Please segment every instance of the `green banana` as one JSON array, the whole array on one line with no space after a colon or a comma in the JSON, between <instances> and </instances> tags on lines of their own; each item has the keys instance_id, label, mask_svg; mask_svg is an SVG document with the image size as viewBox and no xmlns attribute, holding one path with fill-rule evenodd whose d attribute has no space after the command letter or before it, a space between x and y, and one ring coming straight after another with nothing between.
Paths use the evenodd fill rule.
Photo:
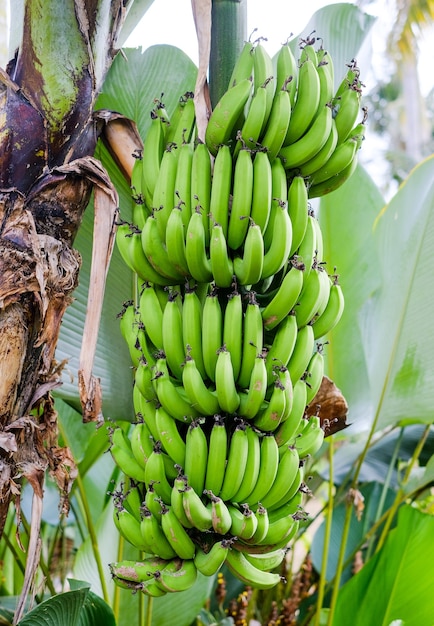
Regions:
<instances>
[{"instance_id":1,"label":"green banana","mask_svg":"<svg viewBox=\"0 0 434 626\"><path fill-rule=\"evenodd\" d=\"M248 228L244 243L243 256L241 257L235 256L233 263L233 268L236 279L239 285L252 285L259 282L263 274L264 252L264 242L260 226L251 219L246 221L248 222Z\"/></svg>"},{"instance_id":2,"label":"green banana","mask_svg":"<svg viewBox=\"0 0 434 626\"><path fill-rule=\"evenodd\" d=\"M217 414L219 410L219 402L215 390L213 390L206 385L199 371L193 358L187 355L183 366L182 375L182 380L184 388L192 406L200 412L204 416Z\"/></svg>"},{"instance_id":3,"label":"green banana","mask_svg":"<svg viewBox=\"0 0 434 626\"><path fill-rule=\"evenodd\" d=\"M204 488L207 468L208 452L208 444L206 435L201 426L200 420L196 420L189 425L186 437L186 448L184 468L184 472L188 481L188 485L194 489L198 494L202 494Z\"/></svg>"},{"instance_id":4,"label":"green banana","mask_svg":"<svg viewBox=\"0 0 434 626\"><path fill-rule=\"evenodd\" d=\"M255 153L253 164L253 180L252 199L250 215L252 219L261 229L262 235L265 232L270 216L272 200L272 171L270 161L265 151L261 150Z\"/></svg>"},{"instance_id":5,"label":"green banana","mask_svg":"<svg viewBox=\"0 0 434 626\"><path fill-rule=\"evenodd\" d=\"M352 83L334 100L335 110L336 111L334 117L338 134L338 145L345 141L355 124L360 111L360 106L361 90L356 83Z\"/></svg>"},{"instance_id":6,"label":"green banana","mask_svg":"<svg viewBox=\"0 0 434 626\"><path fill-rule=\"evenodd\" d=\"M168 541L179 558L184 559L193 559L196 551L195 544L179 520L170 506L164 506L162 508L161 526Z\"/></svg>"},{"instance_id":7,"label":"green banana","mask_svg":"<svg viewBox=\"0 0 434 626\"><path fill-rule=\"evenodd\" d=\"M271 396L265 408L257 412L257 413L253 420L253 423L255 427L262 431L272 432L276 430L280 423L285 412L286 402L286 391L284 386L279 379L276 379Z\"/></svg>"},{"instance_id":8,"label":"green banana","mask_svg":"<svg viewBox=\"0 0 434 626\"><path fill-rule=\"evenodd\" d=\"M332 108L327 104L322 106L311 125L303 135L296 141L280 149L279 156L282 160L286 170L293 170L310 160L319 152L326 142L332 130Z\"/></svg>"},{"instance_id":9,"label":"green banana","mask_svg":"<svg viewBox=\"0 0 434 626\"><path fill-rule=\"evenodd\" d=\"M267 126L272 109L276 85L276 79L274 75L273 61L264 46L258 41L253 50L253 82L254 92L263 86L265 87L267 99L266 100L266 110L265 117L263 121L261 134L263 134Z\"/></svg>"},{"instance_id":10,"label":"green banana","mask_svg":"<svg viewBox=\"0 0 434 626\"><path fill-rule=\"evenodd\" d=\"M116 464L121 470L125 474L131 478L139 482L144 482L145 476L145 470L141 464L139 464L132 450L130 441L124 432L122 428L118 427L111 431L110 436L111 443L110 448L110 452L113 459Z\"/></svg>"},{"instance_id":11,"label":"green banana","mask_svg":"<svg viewBox=\"0 0 434 626\"><path fill-rule=\"evenodd\" d=\"M163 559L159 557L149 557L141 561L123 560L109 564L111 575L122 580L127 581L142 583L153 579L153 574L157 569L161 570L168 564L168 560Z\"/></svg>"},{"instance_id":12,"label":"green banana","mask_svg":"<svg viewBox=\"0 0 434 626\"><path fill-rule=\"evenodd\" d=\"M184 108L188 100L194 99L194 93L190 91L187 91L179 97L175 107L169 117L169 125L166 131L166 143L175 143L174 138L175 132L179 132L178 123L183 127L186 127L186 124L182 123L181 119L184 113Z\"/></svg>"},{"instance_id":13,"label":"green banana","mask_svg":"<svg viewBox=\"0 0 434 626\"><path fill-rule=\"evenodd\" d=\"M150 209L153 205L153 196L166 143L166 138L167 124L153 111L151 111L151 122L144 140L144 145L142 155L142 188L146 203Z\"/></svg>"},{"instance_id":14,"label":"green banana","mask_svg":"<svg viewBox=\"0 0 434 626\"><path fill-rule=\"evenodd\" d=\"M206 532L212 528L213 522L211 512L204 503L199 495L191 486L187 485L183 492L183 504L185 513L192 526L202 532Z\"/></svg>"},{"instance_id":15,"label":"green banana","mask_svg":"<svg viewBox=\"0 0 434 626\"><path fill-rule=\"evenodd\" d=\"M192 143L184 143L179 146L178 151L178 161L175 181L173 207L177 206L180 210L184 227L186 230L192 211L191 182L192 182L192 168L194 152L194 147ZM167 241L167 232L166 239Z\"/></svg>"},{"instance_id":16,"label":"green banana","mask_svg":"<svg viewBox=\"0 0 434 626\"><path fill-rule=\"evenodd\" d=\"M163 345L163 335L162 330L163 312L156 291L158 287L146 282L143 286L140 296L139 303L139 309L140 317L146 332L151 341L156 348L162 349Z\"/></svg>"},{"instance_id":17,"label":"green banana","mask_svg":"<svg viewBox=\"0 0 434 626\"><path fill-rule=\"evenodd\" d=\"M232 536L242 540L249 540L253 536L257 529L258 522L255 513L251 510L247 504L241 504L239 509L235 504L228 504L228 510L231 517L232 524L231 522L230 532Z\"/></svg>"},{"instance_id":18,"label":"green banana","mask_svg":"<svg viewBox=\"0 0 434 626\"><path fill-rule=\"evenodd\" d=\"M116 526L122 536L133 546L139 550L142 550L146 552L149 547L147 543L145 543L142 537L140 528L141 524L134 515L130 513L127 509L123 508L119 509L114 509L113 518Z\"/></svg>"},{"instance_id":19,"label":"green banana","mask_svg":"<svg viewBox=\"0 0 434 626\"><path fill-rule=\"evenodd\" d=\"M186 348L183 341L183 333L182 310L178 303L178 299L180 299L179 291L173 290L169 292L167 303L162 314L162 324L163 350L165 354L167 363L171 372L178 380L182 380L182 364L185 358L186 352Z\"/></svg>"},{"instance_id":20,"label":"green banana","mask_svg":"<svg viewBox=\"0 0 434 626\"><path fill-rule=\"evenodd\" d=\"M287 133L291 115L291 108L290 95L286 88L285 84L280 90L276 92L263 137L261 139L261 144L267 151L267 155L270 161L273 161L279 153L281 149Z\"/></svg>"},{"instance_id":21,"label":"green banana","mask_svg":"<svg viewBox=\"0 0 434 626\"><path fill-rule=\"evenodd\" d=\"M183 466L185 459L185 442L179 431L178 420L173 419L161 405L156 410L156 426L163 449L176 464Z\"/></svg>"},{"instance_id":22,"label":"green banana","mask_svg":"<svg viewBox=\"0 0 434 626\"><path fill-rule=\"evenodd\" d=\"M333 281L330 287L330 292L326 306L322 314L315 319L312 325L314 332L314 338L316 339L325 335L333 329L342 317L345 305L343 292L341 286L337 281L337 277L334 277Z\"/></svg>"},{"instance_id":23,"label":"green banana","mask_svg":"<svg viewBox=\"0 0 434 626\"><path fill-rule=\"evenodd\" d=\"M277 292L268 304L262 311L262 317L265 329L270 330L276 327L294 308L299 298L302 291L304 280L303 274L304 270L304 265L293 261L290 270L286 273L282 282Z\"/></svg>"},{"instance_id":24,"label":"green banana","mask_svg":"<svg viewBox=\"0 0 434 626\"><path fill-rule=\"evenodd\" d=\"M297 323L294 315L290 314L284 318L276 328L273 341L266 355L267 379L268 385L272 384L273 380L273 372L275 367L283 366L287 366L295 347L297 339Z\"/></svg>"},{"instance_id":25,"label":"green banana","mask_svg":"<svg viewBox=\"0 0 434 626\"><path fill-rule=\"evenodd\" d=\"M202 378L206 378L206 373L203 360L202 349L202 305L197 292L197 286L192 287L186 285L184 291L182 314L182 324L183 344L187 355L194 359L197 368L201 374Z\"/></svg>"},{"instance_id":26,"label":"green banana","mask_svg":"<svg viewBox=\"0 0 434 626\"><path fill-rule=\"evenodd\" d=\"M274 211L273 228L273 236L270 244L263 258L263 264L261 278L263 279L277 273L283 267L289 256L292 242L292 224L288 213L286 201L277 204ZM271 224L269 223L266 233Z\"/></svg>"},{"instance_id":27,"label":"green banana","mask_svg":"<svg viewBox=\"0 0 434 626\"><path fill-rule=\"evenodd\" d=\"M250 78L244 78L228 89L222 96L212 112L209 118L205 134L205 141L208 148L212 155L215 157L220 146L227 143L234 131L235 125L252 91L252 84Z\"/></svg>"},{"instance_id":28,"label":"green banana","mask_svg":"<svg viewBox=\"0 0 434 626\"><path fill-rule=\"evenodd\" d=\"M184 278L172 265L168 257L165 241L160 234L154 211L146 220L141 235L141 243L146 257L156 273L161 275L165 279L169 278L170 284L178 284L183 282ZM167 284L167 280L165 282L158 284Z\"/></svg>"},{"instance_id":29,"label":"green banana","mask_svg":"<svg viewBox=\"0 0 434 626\"><path fill-rule=\"evenodd\" d=\"M257 506L259 502L262 504L263 499L271 488L276 477L279 463L279 449L274 435L270 433L265 433L262 438L260 452L260 467L257 481L253 490L244 501L251 506Z\"/></svg>"},{"instance_id":30,"label":"green banana","mask_svg":"<svg viewBox=\"0 0 434 626\"><path fill-rule=\"evenodd\" d=\"M254 44L250 41L245 41L241 51L237 58L229 80L228 89L247 79L251 80L253 77L253 62Z\"/></svg>"},{"instance_id":31,"label":"green banana","mask_svg":"<svg viewBox=\"0 0 434 626\"><path fill-rule=\"evenodd\" d=\"M147 489L151 483L155 491L162 499L165 504L170 503L172 486L166 474L166 468L162 449L162 445L160 441L156 441L154 444L153 450L147 461L145 471L144 481Z\"/></svg>"},{"instance_id":32,"label":"green banana","mask_svg":"<svg viewBox=\"0 0 434 626\"><path fill-rule=\"evenodd\" d=\"M242 343L243 315L242 296L235 288L228 296L228 301L225 309L223 323L223 343L230 352L234 375L234 380L238 380L241 365L242 355Z\"/></svg>"},{"instance_id":33,"label":"green banana","mask_svg":"<svg viewBox=\"0 0 434 626\"><path fill-rule=\"evenodd\" d=\"M153 449L153 437L148 425L143 420L134 424L133 429L129 438L130 442L131 450L137 462L144 470L148 459Z\"/></svg>"},{"instance_id":34,"label":"green banana","mask_svg":"<svg viewBox=\"0 0 434 626\"><path fill-rule=\"evenodd\" d=\"M295 103L298 79L298 68L297 61L287 41L286 43L281 46L277 54L276 63L277 89L282 89L285 85L289 92L291 107L293 107Z\"/></svg>"},{"instance_id":35,"label":"green banana","mask_svg":"<svg viewBox=\"0 0 434 626\"><path fill-rule=\"evenodd\" d=\"M240 405L240 398L235 383L233 369L230 353L224 345L218 350L215 372L215 377L216 395L220 409L228 413L235 413Z\"/></svg>"},{"instance_id":36,"label":"green banana","mask_svg":"<svg viewBox=\"0 0 434 626\"><path fill-rule=\"evenodd\" d=\"M214 532L224 535L228 533L232 524L232 519L227 505L220 497L215 495L213 492L205 490L205 495L207 495L210 500L211 506L212 525Z\"/></svg>"},{"instance_id":37,"label":"green banana","mask_svg":"<svg viewBox=\"0 0 434 626\"><path fill-rule=\"evenodd\" d=\"M281 206L287 202L288 190L286 172L280 159L281 158L275 158L271 164L272 182L271 192L272 200L267 225L263 234L264 238L265 249L270 248L274 233L273 226L277 207Z\"/></svg>"},{"instance_id":38,"label":"green banana","mask_svg":"<svg viewBox=\"0 0 434 626\"><path fill-rule=\"evenodd\" d=\"M303 379L300 379L293 384L293 400L291 412L284 421L280 424L275 433L275 437L279 447L289 445L289 443L293 438L300 424L305 412L307 404L307 387Z\"/></svg>"},{"instance_id":39,"label":"green banana","mask_svg":"<svg viewBox=\"0 0 434 626\"><path fill-rule=\"evenodd\" d=\"M246 117L239 133L236 145L234 151L234 157L238 156L239 152L243 146L254 151L258 146L264 124L266 122L267 106L267 85L265 84L258 87L255 91L250 102Z\"/></svg>"},{"instance_id":40,"label":"green banana","mask_svg":"<svg viewBox=\"0 0 434 626\"><path fill-rule=\"evenodd\" d=\"M242 422L237 424L231 436L230 441L224 478L220 492L215 494L225 501L230 501L238 491L242 483L244 478L248 455L248 439L245 425Z\"/></svg>"},{"instance_id":41,"label":"green banana","mask_svg":"<svg viewBox=\"0 0 434 626\"><path fill-rule=\"evenodd\" d=\"M276 573L262 571L249 561L242 552L232 549L227 553L226 563L231 572L239 579L246 584L254 588L263 589L269 589L276 586L281 580L280 574Z\"/></svg>"},{"instance_id":42,"label":"green banana","mask_svg":"<svg viewBox=\"0 0 434 626\"><path fill-rule=\"evenodd\" d=\"M255 513L257 521L257 527L255 532L251 538L248 543L256 544L263 540L267 533L269 528L269 521L268 512L266 508L260 503L259 503ZM250 555L248 552L244 552L249 561L253 561L249 557L254 555ZM272 569L271 567L267 567L264 569ZM262 568L257 565L260 569Z\"/></svg>"},{"instance_id":43,"label":"green banana","mask_svg":"<svg viewBox=\"0 0 434 626\"><path fill-rule=\"evenodd\" d=\"M160 524L157 518L147 507L142 507L142 520L140 524L141 535L143 540L149 547L148 553L154 554L163 559L169 560L175 557L176 553L168 542Z\"/></svg>"},{"instance_id":44,"label":"green banana","mask_svg":"<svg viewBox=\"0 0 434 626\"><path fill-rule=\"evenodd\" d=\"M314 198L323 196L334 191L343 185L353 174L358 164L358 153L356 150L353 160L343 169L337 174L319 183L313 184L308 188L309 198Z\"/></svg>"},{"instance_id":45,"label":"green banana","mask_svg":"<svg viewBox=\"0 0 434 626\"><path fill-rule=\"evenodd\" d=\"M280 457L278 468L275 479L270 489L262 499L261 503L264 507L269 509L283 498L291 486L299 467L299 455L296 448L288 446Z\"/></svg>"},{"instance_id":46,"label":"green banana","mask_svg":"<svg viewBox=\"0 0 434 626\"><path fill-rule=\"evenodd\" d=\"M309 418L300 434L296 436L294 443L301 459L314 455L321 447L324 439L324 431L321 425L319 416L314 415Z\"/></svg>"},{"instance_id":47,"label":"green banana","mask_svg":"<svg viewBox=\"0 0 434 626\"><path fill-rule=\"evenodd\" d=\"M322 47L317 52L317 67L320 83L320 97L319 108L324 105L332 102L334 94L334 64L330 53Z\"/></svg>"},{"instance_id":48,"label":"green banana","mask_svg":"<svg viewBox=\"0 0 434 626\"><path fill-rule=\"evenodd\" d=\"M301 165L297 169L299 175L305 178L312 175L326 165L333 154L337 145L338 140L338 136L335 122L333 118L332 123L331 131L327 140L323 146L312 158Z\"/></svg>"},{"instance_id":49,"label":"green banana","mask_svg":"<svg viewBox=\"0 0 434 626\"><path fill-rule=\"evenodd\" d=\"M165 410L174 418L186 424L199 416L199 413L181 393L181 389L175 385L170 376L165 363L165 359L158 359L154 379L156 392L159 401Z\"/></svg>"},{"instance_id":50,"label":"green banana","mask_svg":"<svg viewBox=\"0 0 434 626\"><path fill-rule=\"evenodd\" d=\"M211 229L214 223L220 224L225 238L227 237L230 200L232 184L232 156L231 151L228 145L221 145L218 151L214 161L212 176L212 182L210 200L210 218L209 222Z\"/></svg>"},{"instance_id":51,"label":"green banana","mask_svg":"<svg viewBox=\"0 0 434 626\"><path fill-rule=\"evenodd\" d=\"M306 229L304 236L296 252L298 262L302 262L305 266L304 275L304 280L306 281L311 271L317 251L317 230L315 224L316 219L310 212L307 219Z\"/></svg>"},{"instance_id":52,"label":"green banana","mask_svg":"<svg viewBox=\"0 0 434 626\"><path fill-rule=\"evenodd\" d=\"M196 144L193 155L191 175L191 210L193 215L194 210L199 211L199 207L202 219L205 245L208 246L209 242L209 222L210 204L212 180L212 171L211 158L207 147L204 143L200 142Z\"/></svg>"},{"instance_id":53,"label":"green banana","mask_svg":"<svg viewBox=\"0 0 434 626\"><path fill-rule=\"evenodd\" d=\"M256 357L252 371L247 393L243 394L239 394L240 398L240 402L237 413L244 418L253 420L260 410L263 403L264 402L267 389L267 372L264 355L258 354Z\"/></svg>"},{"instance_id":54,"label":"green banana","mask_svg":"<svg viewBox=\"0 0 434 626\"><path fill-rule=\"evenodd\" d=\"M276 569L281 566L284 560L287 553L287 549L279 548L268 553L262 554L253 554L246 552L244 554L247 560L253 564L254 566L263 571L271 571Z\"/></svg>"},{"instance_id":55,"label":"green banana","mask_svg":"<svg viewBox=\"0 0 434 626\"><path fill-rule=\"evenodd\" d=\"M330 289L330 280L323 266L314 263L311 271L304 282L295 311L298 329L311 322L319 311L324 310L328 300Z\"/></svg>"},{"instance_id":56,"label":"green banana","mask_svg":"<svg viewBox=\"0 0 434 626\"><path fill-rule=\"evenodd\" d=\"M187 485L187 477L182 472L182 468L178 467L179 472L173 483L170 506L172 510L184 528L192 528L193 526L185 514L183 502L183 493Z\"/></svg>"},{"instance_id":57,"label":"green banana","mask_svg":"<svg viewBox=\"0 0 434 626\"><path fill-rule=\"evenodd\" d=\"M306 325L299 329L298 328L297 336L294 348L288 363L286 364L292 380L294 384L304 373L312 355L314 343L313 329L311 325Z\"/></svg>"},{"instance_id":58,"label":"green banana","mask_svg":"<svg viewBox=\"0 0 434 626\"><path fill-rule=\"evenodd\" d=\"M195 111L194 96L191 92L187 92L179 101L179 105L178 110L179 114L175 118L171 117L166 134L166 141L168 145L172 143L180 147L183 145L188 145L193 138L194 134L196 120Z\"/></svg>"},{"instance_id":59,"label":"green banana","mask_svg":"<svg viewBox=\"0 0 434 626\"><path fill-rule=\"evenodd\" d=\"M292 241L289 255L292 256L298 248L303 240L306 231L309 212L307 189L303 176L294 176L288 189L288 211L292 226Z\"/></svg>"},{"instance_id":60,"label":"green banana","mask_svg":"<svg viewBox=\"0 0 434 626\"><path fill-rule=\"evenodd\" d=\"M192 559L174 559L169 562L169 564L160 571L159 569L153 574L157 585L166 593L170 593L186 591L192 587L196 581L197 577L197 569Z\"/></svg>"},{"instance_id":61,"label":"green banana","mask_svg":"<svg viewBox=\"0 0 434 626\"><path fill-rule=\"evenodd\" d=\"M145 357L141 357L137 365L135 373L134 380L135 385L138 389L143 397L147 400L155 400L156 396L155 391L152 384L153 372L152 365L147 361Z\"/></svg>"},{"instance_id":62,"label":"green banana","mask_svg":"<svg viewBox=\"0 0 434 626\"><path fill-rule=\"evenodd\" d=\"M214 418L214 423L210 434L206 473L205 484L205 490L213 493L216 497L219 496L224 479L226 465L228 446L228 439L225 425L221 416L217 415Z\"/></svg>"},{"instance_id":63,"label":"green banana","mask_svg":"<svg viewBox=\"0 0 434 626\"><path fill-rule=\"evenodd\" d=\"M318 349L312 356L306 369L305 376L305 380L307 388L307 404L309 405L314 399L322 383L324 372L324 356L321 349Z\"/></svg>"},{"instance_id":64,"label":"green banana","mask_svg":"<svg viewBox=\"0 0 434 626\"><path fill-rule=\"evenodd\" d=\"M234 271L233 261L229 255L228 247L222 226L216 222L211 229L210 250L210 259L213 279L217 287L230 287L233 281Z\"/></svg>"},{"instance_id":65,"label":"green banana","mask_svg":"<svg viewBox=\"0 0 434 626\"><path fill-rule=\"evenodd\" d=\"M133 402L135 414L138 422L143 420L149 429L154 440L158 439L158 433L155 422L156 405L158 404L158 400L146 400L138 390L135 385L133 388Z\"/></svg>"},{"instance_id":66,"label":"green banana","mask_svg":"<svg viewBox=\"0 0 434 626\"><path fill-rule=\"evenodd\" d=\"M287 146L295 142L303 136L308 129L317 114L320 98L320 82L317 67L309 57L305 62L300 65L298 75L298 81L297 96L292 111L287 133L283 145Z\"/></svg>"},{"instance_id":67,"label":"green banana","mask_svg":"<svg viewBox=\"0 0 434 626\"><path fill-rule=\"evenodd\" d=\"M168 218L175 204L174 200L175 194L175 186L178 158L176 148L171 144L165 148L161 162L160 168L154 191L152 207L154 216L156 219L161 240L165 241L166 235L166 227Z\"/></svg>"},{"instance_id":68,"label":"green banana","mask_svg":"<svg viewBox=\"0 0 434 626\"><path fill-rule=\"evenodd\" d=\"M230 498L233 503L243 503L247 497L253 490L256 484L260 467L260 438L257 429L250 424L246 424L247 442L247 457L244 474L241 484L237 492Z\"/></svg>"},{"instance_id":69,"label":"green banana","mask_svg":"<svg viewBox=\"0 0 434 626\"><path fill-rule=\"evenodd\" d=\"M186 233L186 228L183 222L181 203L173 208L168 218L166 226L166 237L165 241L168 259L174 269L180 274L186 277L190 277L190 272L188 266L186 255L186 245L185 241Z\"/></svg>"},{"instance_id":70,"label":"green banana","mask_svg":"<svg viewBox=\"0 0 434 626\"><path fill-rule=\"evenodd\" d=\"M194 559L194 563L198 571L205 576L213 576L220 570L224 563L232 543L230 539L221 539L220 541L216 541L207 551L199 547L196 552Z\"/></svg>"},{"instance_id":71,"label":"green banana","mask_svg":"<svg viewBox=\"0 0 434 626\"><path fill-rule=\"evenodd\" d=\"M196 206L193 212L188 225L186 235L186 244L185 248L187 264L192 277L199 282L209 282L213 279L211 264L207 255L206 240L206 233L202 216L203 210L200 206Z\"/></svg>"},{"instance_id":72,"label":"green banana","mask_svg":"<svg viewBox=\"0 0 434 626\"><path fill-rule=\"evenodd\" d=\"M250 291L248 294L248 300L244 315L242 342L242 355L240 372L237 381L237 385L241 388L246 389L250 382L251 373L254 365L257 354L262 353L263 345L263 328L261 311L254 292Z\"/></svg>"},{"instance_id":73,"label":"green banana","mask_svg":"<svg viewBox=\"0 0 434 626\"><path fill-rule=\"evenodd\" d=\"M332 154L326 163L319 169L312 174L310 181L312 185L315 185L321 183L330 178L337 175L348 166L351 164L358 149L358 141L356 137L351 137L340 143L338 143Z\"/></svg>"},{"instance_id":74,"label":"green banana","mask_svg":"<svg viewBox=\"0 0 434 626\"><path fill-rule=\"evenodd\" d=\"M203 308L202 323L202 350L204 366L207 376L211 381L215 382L215 375L218 352L222 345L223 321L223 315L219 300L217 289L214 286L206 297Z\"/></svg>"},{"instance_id":75,"label":"green banana","mask_svg":"<svg viewBox=\"0 0 434 626\"><path fill-rule=\"evenodd\" d=\"M253 183L253 165L252 154L249 149L241 149L235 161L232 196L232 202L228 225L227 242L230 249L237 250L244 242L249 225L249 220L252 201Z\"/></svg>"}]
</instances>

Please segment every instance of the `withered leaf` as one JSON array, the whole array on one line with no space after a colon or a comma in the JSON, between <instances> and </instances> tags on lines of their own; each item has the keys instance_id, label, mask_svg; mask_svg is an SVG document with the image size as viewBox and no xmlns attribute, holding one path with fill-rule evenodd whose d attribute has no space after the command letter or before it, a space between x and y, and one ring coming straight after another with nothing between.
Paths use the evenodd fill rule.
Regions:
<instances>
[{"instance_id":1,"label":"withered leaf","mask_svg":"<svg viewBox=\"0 0 434 626\"><path fill-rule=\"evenodd\" d=\"M346 420L348 411L348 405L341 391L335 384L335 383L324 375L319 391L307 408L306 412L307 416L317 415L320 417L321 425L325 433L325 438L348 427Z\"/></svg>"}]
</instances>

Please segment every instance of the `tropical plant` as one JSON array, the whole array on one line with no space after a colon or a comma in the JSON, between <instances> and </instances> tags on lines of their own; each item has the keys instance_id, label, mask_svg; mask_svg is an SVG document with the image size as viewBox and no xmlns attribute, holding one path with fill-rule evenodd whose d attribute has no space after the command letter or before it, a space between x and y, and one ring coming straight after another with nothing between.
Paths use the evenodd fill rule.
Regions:
<instances>
[{"instance_id":1,"label":"tropical plant","mask_svg":"<svg viewBox=\"0 0 434 626\"><path fill-rule=\"evenodd\" d=\"M154 101L162 96L170 117L181 94L194 89L198 70L183 52L170 46L156 46L146 51L126 50L111 63L111 46L120 23L114 18L114 25L99 34L97 21L91 23L89 40L98 53L102 92L83 99L93 83L90 78L59 112L53 109L59 74L52 75L47 68L59 65L59 50L44 51L41 77L52 77L52 99L37 98L41 109L56 131L67 110L78 116L80 135L93 134L88 144L71 136L66 146L28 168L19 143L12 153L14 168L3 160L2 257L2 334L2 380L15 384L14 409L4 410L1 452L3 486L21 488L21 510L2 505L4 530L1 545L1 610L4 623L93 624L229 624L255 618L259 623L328 624L374 624L431 625L434 612L429 593L434 577L432 550L432 479L433 333L431 329L430 269L433 259L433 158L417 165L388 204L361 165L346 184L316 203L325 242L325 258L336 265L347 303L341 323L330 333L326 347L327 374L347 399L349 427L328 438L311 463L309 517L303 521L284 572L288 582L265 592L246 588L225 569L220 577L201 577L191 590L151 601L113 585L107 563L141 556L122 539L113 523L113 501L109 494L118 490L121 476L109 453L108 425L113 421L128 433L134 417L130 355L119 330L118 313L136 291L132 275L115 247L108 272L93 372L101 382L104 423L82 422L82 406L77 389L80 349L85 331L87 293L96 294L91 262L94 227L92 205L83 213L91 185L118 194L121 212L128 219L133 208L129 178L118 164L132 162L130 146L139 141L130 120L145 138ZM37 354L19 366L26 376L8 375L17 359L3 357L21 325L10 321L37 311L27 297L11 305L6 258L12 240L6 227L18 200L35 209L40 224L50 224L53 204L36 201L38 190L58 194L63 180L67 191L79 184L87 187L80 210L74 213L74 231L44 231L47 242L57 234L67 251L73 243L82 255L79 284L68 307L60 306L62 320L54 364L48 368L31 336ZM333 5L316 13L300 37L316 31L326 43L338 68L356 55L373 21L352 5ZM13 70L2 74L4 109L8 112L1 136L6 141L8 128L25 138L29 131L15 111L34 110L30 96L33 50L31 45ZM50 432L53 455L38 454L35 475L16 460L24 438L17 437L29 418L35 427L26 433ZM63 35L70 44L64 51L67 62L83 68L83 57L93 59L71 14ZM47 8L27 24L31 35L43 24L53 25L56 4L27 1L28 16ZM105 130L95 149L91 108L106 112L95 117ZM72 507L68 516L57 512L59 482ZM117 126L128 149L123 162L120 143L109 135ZM24 601L33 578L35 593L30 604L15 606L19 594ZM43 335L48 345L56 343L60 320L58 316L52 335ZM9 483L8 470L21 471L24 477ZM112 5L116 17L121 5L100 2L101 11ZM76 282L76 276L62 297L68 301ZM39 531L43 541L38 565L36 557ZM133 8L144 11L150 3L135 1ZM98 417L101 407L91 405L91 417ZM108 175L98 168L92 157L102 161ZM55 132L39 146L51 146ZM41 379L40 361L50 374ZM44 476L47 462L54 476Z\"/></svg>"}]
</instances>

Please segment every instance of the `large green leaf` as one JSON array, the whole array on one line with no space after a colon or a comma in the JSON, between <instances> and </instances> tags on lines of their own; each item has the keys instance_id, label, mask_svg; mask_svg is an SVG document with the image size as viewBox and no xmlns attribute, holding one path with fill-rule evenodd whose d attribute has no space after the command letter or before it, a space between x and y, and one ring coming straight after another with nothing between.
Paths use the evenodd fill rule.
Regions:
<instances>
[{"instance_id":1,"label":"large green leaf","mask_svg":"<svg viewBox=\"0 0 434 626\"><path fill-rule=\"evenodd\" d=\"M97 107L118 111L136 122L140 133L144 136L150 121L150 114L154 99L164 93L164 102L169 113L173 111L180 95L189 90L193 90L198 69L182 51L172 46L163 45L150 48L143 53L138 49L126 49L125 56L117 55L104 84L104 90L97 101ZM118 315L122 308L122 303L134 295L133 274L126 266L115 247L108 274L104 304L95 359L94 374L101 379L103 395L103 413L107 418L132 420L134 416L132 405L132 376L131 363L127 347L120 333ZM77 376L82 335L86 311L92 248L93 212L90 206L86 212L75 243L83 258L79 285L74 294L75 299L64 315L56 356L59 361L66 359L67 364L62 377L63 385L55 394L80 410L77 387ZM97 156L103 162L118 192L122 215L127 219L131 216L131 194L128 185L104 148L98 145Z\"/></svg>"},{"instance_id":2,"label":"large green leaf","mask_svg":"<svg viewBox=\"0 0 434 626\"><path fill-rule=\"evenodd\" d=\"M59 594L49 598L25 615L25 617L19 622L19 626L34 626L38 624L42 626L72 626L77 626L80 622L80 615L89 592L89 586L87 585L75 590Z\"/></svg>"},{"instance_id":3,"label":"large green leaf","mask_svg":"<svg viewBox=\"0 0 434 626\"><path fill-rule=\"evenodd\" d=\"M399 512L397 527L389 533L383 548L370 560L365 565L360 572L344 585L339 594L333 626L365 626L370 623L379 626L388 626L394 620L402 620L406 626L433 626L434 602L432 591L434 584L434 543L432 539L434 531L434 517L422 513L410 506L405 506Z\"/></svg>"},{"instance_id":4,"label":"large green leaf","mask_svg":"<svg viewBox=\"0 0 434 626\"><path fill-rule=\"evenodd\" d=\"M375 184L365 170L359 165L351 178L341 188L321 199L319 217L324 239L325 257L329 273L333 273L336 268L345 298L345 308L343 316L339 323L327 338L329 343L325 347L325 354L327 358L327 373L342 391L349 405L349 422L354 424L354 430L366 429L366 423L373 411L370 395L369 383L362 338L358 322L361 308L374 290L378 289L380 284L372 229L374 221L384 203L383 199Z\"/></svg>"},{"instance_id":5,"label":"large green leaf","mask_svg":"<svg viewBox=\"0 0 434 626\"><path fill-rule=\"evenodd\" d=\"M434 282L431 274L434 260L434 157L430 157L415 168L383 211L376 222L373 235L376 249L375 269L381 281L381 286L372 296L361 311L361 323L363 344L369 375L372 401L378 421L376 425L378 429L399 423L423 422L433 423L434 387L434 335L432 323L432 312L434 305Z\"/></svg>"}]
</instances>

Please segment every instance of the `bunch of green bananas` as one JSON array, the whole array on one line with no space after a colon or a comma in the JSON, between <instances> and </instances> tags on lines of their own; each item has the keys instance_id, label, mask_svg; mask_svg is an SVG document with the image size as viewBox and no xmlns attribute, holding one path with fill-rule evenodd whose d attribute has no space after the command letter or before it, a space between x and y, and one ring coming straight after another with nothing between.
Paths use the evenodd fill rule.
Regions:
<instances>
[{"instance_id":1,"label":"bunch of green bananas","mask_svg":"<svg viewBox=\"0 0 434 626\"><path fill-rule=\"evenodd\" d=\"M213 576L225 563L237 577L252 587L266 588L279 583L278 568L303 516L302 499L305 463L322 446L324 434L318 415L306 418L306 407L315 399L324 375L323 344L317 343L340 321L345 303L337 275L326 270L321 230L308 200L338 187L354 168L365 122L358 123L361 82L354 62L334 95L331 55L305 41L297 64L287 44L278 52L276 68L261 44L246 43L233 71L229 87L211 114L204 142L197 141L192 94L184 94L170 120L161 102L156 101L142 156L138 155L131 180L134 202L133 223L121 222L117 231L117 245L126 263L137 274L141 287L136 303L126 302L120 317L121 330L130 351L135 373L133 400L137 420L128 436L120 427L111 432L111 454L125 476L125 487L115 494L114 520L122 536L148 556L141 562L124 561L110 564L113 577L117 584L155 596L190 588L199 572Z\"/></svg>"}]
</instances>

